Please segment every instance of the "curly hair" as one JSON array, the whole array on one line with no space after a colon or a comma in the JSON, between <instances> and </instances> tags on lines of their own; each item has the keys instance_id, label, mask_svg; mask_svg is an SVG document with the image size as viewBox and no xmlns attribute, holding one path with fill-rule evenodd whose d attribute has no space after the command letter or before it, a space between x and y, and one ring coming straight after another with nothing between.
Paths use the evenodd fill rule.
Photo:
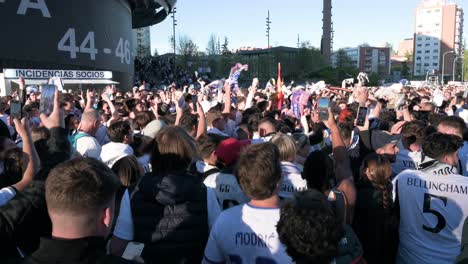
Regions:
<instances>
[{"instance_id":1,"label":"curly hair","mask_svg":"<svg viewBox=\"0 0 468 264\"><path fill-rule=\"evenodd\" d=\"M343 234L343 229L326 197L318 191L314 189L295 193L294 198L284 203L281 209L280 218L277 225L277 230L280 240L286 247L286 251L296 263L330 263L334 257L338 255L338 248L339 242Z\"/></svg>"},{"instance_id":2,"label":"curly hair","mask_svg":"<svg viewBox=\"0 0 468 264\"><path fill-rule=\"evenodd\" d=\"M437 132L428 136L425 140L422 146L425 155L434 159L439 159L446 155L454 153L463 146L463 140L457 136L448 134L444 134Z\"/></svg>"}]
</instances>

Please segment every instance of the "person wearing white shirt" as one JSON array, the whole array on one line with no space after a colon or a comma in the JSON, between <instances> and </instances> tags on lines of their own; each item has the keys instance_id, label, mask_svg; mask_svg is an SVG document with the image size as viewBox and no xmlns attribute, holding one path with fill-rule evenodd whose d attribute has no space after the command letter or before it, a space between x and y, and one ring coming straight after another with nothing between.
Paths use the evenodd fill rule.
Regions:
<instances>
[{"instance_id":1,"label":"person wearing white shirt","mask_svg":"<svg viewBox=\"0 0 468 264\"><path fill-rule=\"evenodd\" d=\"M100 157L101 161L103 162L111 168L118 160L124 157L129 156L134 154L134 150L130 146L133 142L133 131L131 128L129 123L125 121L120 121L112 124L107 130L108 136L111 141L102 147L102 151Z\"/></svg>"},{"instance_id":2,"label":"person wearing white shirt","mask_svg":"<svg viewBox=\"0 0 468 264\"><path fill-rule=\"evenodd\" d=\"M445 264L454 263L456 258L460 254L463 225L468 216L468 205L465 201L468 190L468 178L456 174L443 177L421 171L406 170L395 177L393 181L393 196L399 206L400 223L399 228L399 236L400 240L396 263L438 263Z\"/></svg>"},{"instance_id":3,"label":"person wearing white shirt","mask_svg":"<svg viewBox=\"0 0 468 264\"><path fill-rule=\"evenodd\" d=\"M465 122L459 117L453 116L449 116L441 120L437 127L437 131L441 133L453 135L457 136L463 140L463 133L466 128ZM464 141L463 146L459 150L458 157L459 155L459 174L464 176L468 176L468 142Z\"/></svg>"},{"instance_id":4,"label":"person wearing white shirt","mask_svg":"<svg viewBox=\"0 0 468 264\"><path fill-rule=\"evenodd\" d=\"M235 175L234 168L240 156L241 151L251 142L247 141L240 141L233 138L229 138L219 143L216 149L216 153L218 161L224 168L219 172L208 175L204 181L204 184L215 193L220 207L224 210L234 206L248 202L249 199L239 185L238 177Z\"/></svg>"},{"instance_id":5,"label":"person wearing white shirt","mask_svg":"<svg viewBox=\"0 0 468 264\"><path fill-rule=\"evenodd\" d=\"M454 174L459 174L459 160L458 151L463 144L463 141L457 136L436 132L426 137L426 138L422 146L424 155L423 160L418 169L431 174L444 176Z\"/></svg>"},{"instance_id":6,"label":"person wearing white shirt","mask_svg":"<svg viewBox=\"0 0 468 264\"><path fill-rule=\"evenodd\" d=\"M259 137L257 138L254 137L251 141L252 144L258 144L266 142L269 142L273 136L277 133L277 124L275 120L272 118L266 117L262 119L261 119L258 124L258 133Z\"/></svg>"},{"instance_id":7,"label":"person wearing white shirt","mask_svg":"<svg viewBox=\"0 0 468 264\"><path fill-rule=\"evenodd\" d=\"M307 183L302 177L301 172L296 164L292 163L296 160L296 156L297 150L296 145L294 141L290 136L282 134L276 134L271 140L272 143L276 145L279 149L281 162L282 172L282 179L280 188L279 197L283 199L292 198L295 192L307 189Z\"/></svg>"},{"instance_id":8,"label":"person wearing white shirt","mask_svg":"<svg viewBox=\"0 0 468 264\"><path fill-rule=\"evenodd\" d=\"M100 126L100 116L97 110L92 109L88 109L83 112L82 118L77 131L72 136L72 146L81 156L85 157L89 157L99 159L101 154L101 146L95 136Z\"/></svg>"},{"instance_id":9,"label":"person wearing white shirt","mask_svg":"<svg viewBox=\"0 0 468 264\"><path fill-rule=\"evenodd\" d=\"M401 139L398 143L398 147L399 151L397 154L395 162L392 164L392 168L394 175L396 175L403 171L408 169L413 170L417 170L422 160L422 156L421 145L424 139L425 135L425 130L426 126L422 122L418 121L414 121L405 123L401 131Z\"/></svg>"},{"instance_id":10,"label":"person wearing white shirt","mask_svg":"<svg viewBox=\"0 0 468 264\"><path fill-rule=\"evenodd\" d=\"M141 257L148 263L160 262L165 263L175 263L200 262L203 257L203 250L211 227L220 212L220 209L215 196L202 182L199 178L189 172L189 167L197 151L190 137L183 128L174 126L161 129L155 137L156 147L151 159L152 171L141 178L137 185L130 188L123 196L119 214L111 243L111 253L120 257L131 240L145 244Z\"/></svg>"},{"instance_id":11,"label":"person wearing white shirt","mask_svg":"<svg viewBox=\"0 0 468 264\"><path fill-rule=\"evenodd\" d=\"M205 178L212 174L219 172L221 170L216 166L217 160L218 162L216 151L217 146L220 142L220 140L217 136L212 134L207 134L209 135L204 135L200 136L197 140L198 149L199 149L202 160L196 161L196 168L197 172Z\"/></svg>"},{"instance_id":12,"label":"person wearing white shirt","mask_svg":"<svg viewBox=\"0 0 468 264\"><path fill-rule=\"evenodd\" d=\"M281 180L281 166L278 148L271 142L249 146L240 158L237 173L242 188L250 199L249 203L236 206L222 212L216 221L210 233L209 239L205 249L203 263L292 263L292 259L287 254L284 245L280 242L276 226L280 217L278 186Z\"/></svg>"}]
</instances>

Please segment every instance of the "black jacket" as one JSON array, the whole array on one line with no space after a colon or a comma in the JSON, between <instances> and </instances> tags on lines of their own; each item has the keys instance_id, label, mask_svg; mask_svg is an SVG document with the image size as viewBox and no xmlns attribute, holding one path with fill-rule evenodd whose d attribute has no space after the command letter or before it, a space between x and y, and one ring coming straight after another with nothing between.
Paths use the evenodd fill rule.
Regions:
<instances>
[{"instance_id":1,"label":"black jacket","mask_svg":"<svg viewBox=\"0 0 468 264\"><path fill-rule=\"evenodd\" d=\"M104 238L96 237L89 237L85 238L70 240L66 240L50 238L41 238L40 248L29 257L25 259L22 263L27 264L44 264L49 263L62 264L88 264L127 263L137 263L132 261L109 255L106 255L106 244Z\"/></svg>"},{"instance_id":2,"label":"black jacket","mask_svg":"<svg viewBox=\"0 0 468 264\"><path fill-rule=\"evenodd\" d=\"M208 224L207 194L206 187L200 179L194 175L183 172L166 175L162 177L156 177L149 174L144 176L134 191L130 190L131 198L131 204L134 227L134 241L145 243L145 247L142 254L145 263L198 263L202 261L204 249L209 235Z\"/></svg>"},{"instance_id":3,"label":"black jacket","mask_svg":"<svg viewBox=\"0 0 468 264\"><path fill-rule=\"evenodd\" d=\"M396 210L391 202L386 209L382 203L382 192L375 189L369 181L361 181L356 184L357 193L357 197L354 214L353 229L361 242L364 252L364 258L369 264L378 263L395 263L395 257L397 252L398 242L398 218L396 214ZM389 185L388 195L391 195L391 190Z\"/></svg>"},{"instance_id":4,"label":"black jacket","mask_svg":"<svg viewBox=\"0 0 468 264\"><path fill-rule=\"evenodd\" d=\"M0 208L0 263L3 263L6 259L19 256L16 247L19 247L26 256L38 249L40 237L50 235L51 231L51 225L47 210L45 198L45 185L44 181L50 170L60 163L69 159L70 155L70 143L68 142L66 130L62 128L54 128L49 131L51 136L47 143L47 161L41 164L41 169L36 176L36 180L23 191L17 193L15 197L6 204Z\"/></svg>"}]
</instances>

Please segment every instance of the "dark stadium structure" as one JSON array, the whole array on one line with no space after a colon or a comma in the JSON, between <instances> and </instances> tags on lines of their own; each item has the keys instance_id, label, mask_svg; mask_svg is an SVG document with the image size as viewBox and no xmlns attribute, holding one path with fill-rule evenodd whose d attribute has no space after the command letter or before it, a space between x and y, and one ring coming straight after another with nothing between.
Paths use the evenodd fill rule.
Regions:
<instances>
[{"instance_id":1,"label":"dark stadium structure","mask_svg":"<svg viewBox=\"0 0 468 264\"><path fill-rule=\"evenodd\" d=\"M123 89L130 89L133 84L135 45L135 39L133 29L154 25L163 21L172 12L177 0L52 0L2 0L0 4L0 24L4 25L1 30L3 40L0 45L0 95L10 93L18 77L14 73L25 72L19 70L55 70L62 73L66 71L80 71L111 72L112 74L99 74L103 76L112 76L110 80L120 83L116 86ZM42 79L30 80L30 84L41 83ZM107 80L99 80L98 85L103 83ZM86 85L94 81L87 80Z\"/></svg>"}]
</instances>

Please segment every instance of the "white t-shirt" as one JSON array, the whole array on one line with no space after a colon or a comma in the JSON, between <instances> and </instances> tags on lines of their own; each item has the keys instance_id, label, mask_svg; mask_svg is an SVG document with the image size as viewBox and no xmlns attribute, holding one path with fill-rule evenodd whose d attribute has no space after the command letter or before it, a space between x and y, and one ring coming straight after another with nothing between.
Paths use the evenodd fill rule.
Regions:
<instances>
[{"instance_id":1,"label":"white t-shirt","mask_svg":"<svg viewBox=\"0 0 468 264\"><path fill-rule=\"evenodd\" d=\"M101 150L101 146L95 137L89 136L85 136L80 138L76 141L76 151L81 154L82 157L88 157L100 160Z\"/></svg>"},{"instance_id":2,"label":"white t-shirt","mask_svg":"<svg viewBox=\"0 0 468 264\"><path fill-rule=\"evenodd\" d=\"M248 202L249 198L245 194L242 189L241 189L236 177L234 175L225 173L215 173L210 175L204 180L204 184L215 193L218 202L220 207L224 210L231 207Z\"/></svg>"},{"instance_id":3,"label":"white t-shirt","mask_svg":"<svg viewBox=\"0 0 468 264\"><path fill-rule=\"evenodd\" d=\"M232 263L292 263L292 259L287 255L284 245L280 242L276 227L278 221L280 217L280 208L256 208L249 204L243 204L226 210L221 213L211 231L205 250L203 263L222 263L230 261Z\"/></svg>"},{"instance_id":4,"label":"white t-shirt","mask_svg":"<svg viewBox=\"0 0 468 264\"><path fill-rule=\"evenodd\" d=\"M301 173L297 165L293 163L289 162L281 162L282 170L282 178L280 190L279 194L280 198L292 198L295 192L307 189L307 182L302 178Z\"/></svg>"},{"instance_id":5,"label":"white t-shirt","mask_svg":"<svg viewBox=\"0 0 468 264\"><path fill-rule=\"evenodd\" d=\"M197 172L203 174L213 169L217 169L218 168L200 160L197 160L195 165L196 165Z\"/></svg>"},{"instance_id":6,"label":"white t-shirt","mask_svg":"<svg viewBox=\"0 0 468 264\"><path fill-rule=\"evenodd\" d=\"M421 162L422 158L422 152L420 151L416 152L412 152L404 148L404 147L401 141L399 141L398 144L399 151L396 157L396 159L395 163L392 163L392 170L394 174L395 175L396 175L403 171L408 169L413 170L417 170Z\"/></svg>"},{"instance_id":7,"label":"white t-shirt","mask_svg":"<svg viewBox=\"0 0 468 264\"><path fill-rule=\"evenodd\" d=\"M433 159L426 156L423 160L423 163L421 163L418 169L419 170L430 174L444 176L456 174L460 174L458 168L438 161Z\"/></svg>"},{"instance_id":8,"label":"white t-shirt","mask_svg":"<svg viewBox=\"0 0 468 264\"><path fill-rule=\"evenodd\" d=\"M460 254L462 233L464 222L468 215L468 205L467 201L468 191L468 178L458 175L438 176L419 171L407 170L398 175L394 180L394 195L397 190L400 209L400 221L399 234L400 238L399 251L397 257L397 263L454 263L456 258Z\"/></svg>"},{"instance_id":9,"label":"white t-shirt","mask_svg":"<svg viewBox=\"0 0 468 264\"><path fill-rule=\"evenodd\" d=\"M0 206L2 206L9 202L12 198L14 198L16 194L15 190L11 187L7 187L0 189Z\"/></svg>"},{"instance_id":10,"label":"white t-shirt","mask_svg":"<svg viewBox=\"0 0 468 264\"><path fill-rule=\"evenodd\" d=\"M132 241L134 238L134 229L129 192L126 190L122 198L120 209L116 224L113 235L124 240ZM215 194L207 187L207 200L208 220L208 224L210 229L214 224L217 218L221 212L221 210L217 202Z\"/></svg>"}]
</instances>

